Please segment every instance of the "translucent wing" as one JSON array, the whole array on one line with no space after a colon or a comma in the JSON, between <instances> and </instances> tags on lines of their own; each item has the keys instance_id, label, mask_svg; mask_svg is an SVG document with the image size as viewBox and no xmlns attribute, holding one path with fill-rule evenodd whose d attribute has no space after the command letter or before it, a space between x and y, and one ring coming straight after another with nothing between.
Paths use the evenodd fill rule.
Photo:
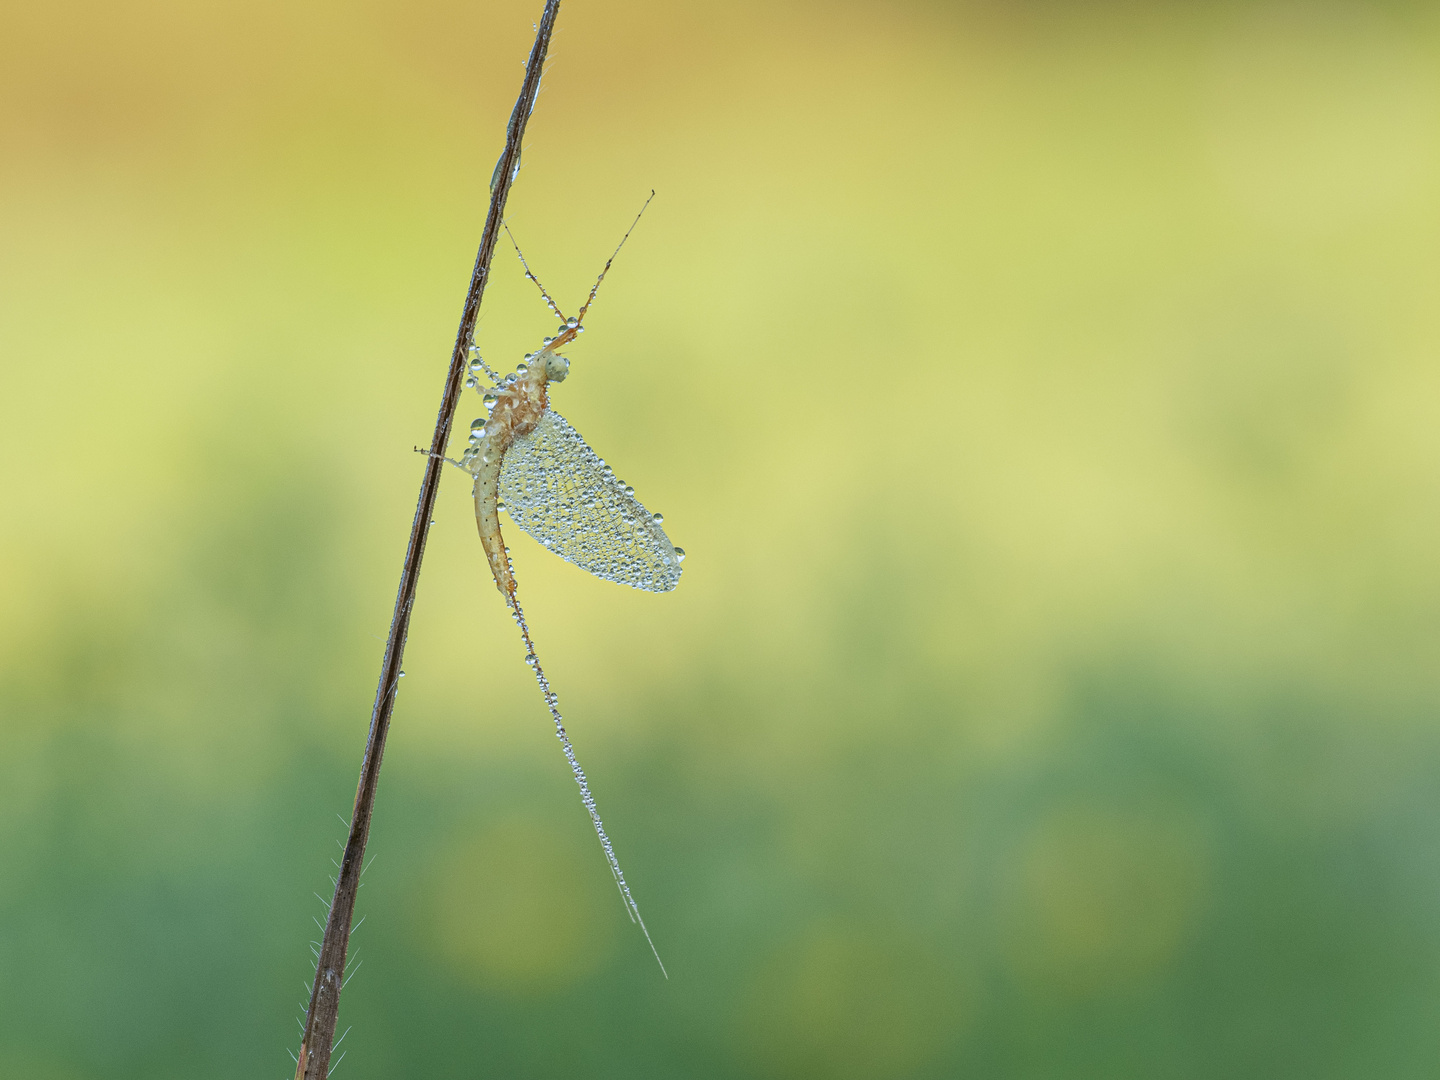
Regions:
<instances>
[{"instance_id":1,"label":"translucent wing","mask_svg":"<svg viewBox=\"0 0 1440 1080\"><path fill-rule=\"evenodd\" d=\"M558 412L547 408L532 434L516 439L505 455L499 482L499 495L512 520L539 543L557 555L599 577L649 591L664 592L675 588L682 572L676 550L653 517Z\"/></svg>"}]
</instances>

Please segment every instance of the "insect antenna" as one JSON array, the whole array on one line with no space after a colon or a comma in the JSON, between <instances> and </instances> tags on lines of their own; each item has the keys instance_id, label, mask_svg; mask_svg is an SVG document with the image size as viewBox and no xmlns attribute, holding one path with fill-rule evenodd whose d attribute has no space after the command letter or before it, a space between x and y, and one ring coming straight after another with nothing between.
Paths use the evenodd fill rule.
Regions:
<instances>
[{"instance_id":1,"label":"insect antenna","mask_svg":"<svg viewBox=\"0 0 1440 1080\"><path fill-rule=\"evenodd\" d=\"M546 303L562 323L566 321L565 317L538 279L530 269L507 223L501 222L525 270L526 277L534 282L539 289Z\"/></svg>"},{"instance_id":2,"label":"insect antenna","mask_svg":"<svg viewBox=\"0 0 1440 1080\"><path fill-rule=\"evenodd\" d=\"M588 309L595 298L598 289L613 261L655 195L653 188L651 193L612 255L607 261L588 297L577 316L577 323L582 323Z\"/></svg>"}]
</instances>

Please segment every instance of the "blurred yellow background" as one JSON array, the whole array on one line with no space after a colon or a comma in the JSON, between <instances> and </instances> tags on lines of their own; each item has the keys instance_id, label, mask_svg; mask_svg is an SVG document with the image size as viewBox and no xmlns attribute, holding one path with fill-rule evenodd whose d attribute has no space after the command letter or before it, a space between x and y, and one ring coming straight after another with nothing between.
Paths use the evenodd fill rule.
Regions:
<instances>
[{"instance_id":1,"label":"blurred yellow background","mask_svg":"<svg viewBox=\"0 0 1440 1080\"><path fill-rule=\"evenodd\" d=\"M651 187L659 193L607 280L553 400L690 553L678 591L654 597L592 579L510 529L523 603L635 894L672 976L666 983L622 910L480 551L464 476L445 476L384 774L342 1019L343 1076L832 1078L1433 1077L1440 1041L1440 12L1406 3L594 3L566 0L507 217L560 306L574 309ZM288 1076L322 895L348 812L415 494L496 160L541 2L61 3L0 8L0 1077L28 1080ZM536 347L554 322L502 244L478 339L502 370Z\"/></svg>"}]
</instances>

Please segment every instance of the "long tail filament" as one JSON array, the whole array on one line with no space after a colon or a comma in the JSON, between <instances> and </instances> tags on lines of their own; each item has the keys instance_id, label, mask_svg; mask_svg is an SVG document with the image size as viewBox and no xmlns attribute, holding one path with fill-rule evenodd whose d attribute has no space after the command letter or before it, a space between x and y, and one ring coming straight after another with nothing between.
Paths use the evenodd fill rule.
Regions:
<instances>
[{"instance_id":1,"label":"long tail filament","mask_svg":"<svg viewBox=\"0 0 1440 1080\"><path fill-rule=\"evenodd\" d=\"M515 620L520 630L527 652L526 661L533 669L539 686L554 723L556 732L581 794L582 801L591 819L627 911L633 921L638 924L667 980L668 975L639 912L603 824L585 774L575 754L558 707L558 697L551 688L541 666L522 609L512 593L510 599Z\"/></svg>"}]
</instances>

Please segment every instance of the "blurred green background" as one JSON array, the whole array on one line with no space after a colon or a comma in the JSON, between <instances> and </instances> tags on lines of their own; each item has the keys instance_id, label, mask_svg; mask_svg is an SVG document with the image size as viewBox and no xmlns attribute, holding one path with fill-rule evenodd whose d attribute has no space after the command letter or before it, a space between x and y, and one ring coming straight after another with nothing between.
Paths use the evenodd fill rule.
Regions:
<instances>
[{"instance_id":1,"label":"blurred green background","mask_svg":"<svg viewBox=\"0 0 1440 1080\"><path fill-rule=\"evenodd\" d=\"M1440 1065L1440 8L1398 4L566 2L508 218L561 306L574 308L652 186L659 193L601 292L555 402L690 552L678 591L648 596L590 578L511 530L522 599L634 891L672 976L667 983L626 918L481 555L464 477L446 474L382 784L342 1021L345 1076L822 1078L1436 1077ZM496 159L540 2L57 2L0 8L0 1077L25 1080L289 1076L320 907L347 816L415 494ZM504 246L479 329L486 356L508 369L554 324Z\"/></svg>"}]
</instances>

